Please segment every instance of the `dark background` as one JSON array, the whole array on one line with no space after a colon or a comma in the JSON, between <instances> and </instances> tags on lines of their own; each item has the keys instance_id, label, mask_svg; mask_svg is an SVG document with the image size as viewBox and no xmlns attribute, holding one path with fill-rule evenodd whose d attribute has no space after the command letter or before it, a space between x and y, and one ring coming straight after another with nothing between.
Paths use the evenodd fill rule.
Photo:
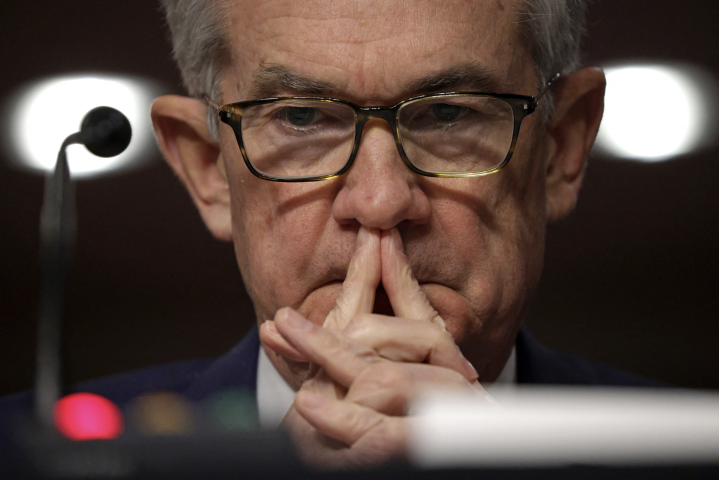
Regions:
<instances>
[{"instance_id":1,"label":"dark background","mask_svg":"<svg viewBox=\"0 0 719 480\"><path fill-rule=\"evenodd\" d=\"M718 149L714 147L661 164L643 164L593 158L578 207L569 219L549 228L545 274L538 298L527 322L536 336L552 347L662 381L690 387L719 388L719 356L717 352L719 297L719 234ZM214 241L202 224L188 196L156 152L148 167L106 178L82 181L77 184L79 223L77 254L67 290L64 339L66 377L71 382L169 361L222 354L237 342L255 320L237 268L231 246ZM1 101L30 80L80 71L139 75L164 83L166 92L182 93L159 10L153 0L74 0L25 2L18 0L0 2ZM7 148L0 151L0 395L28 388L32 385L36 307L39 287L38 226L43 184L42 177L11 168ZM604 64L620 60L680 61L698 64L719 79L719 2L712 0L681 2L666 0L608 0L593 3L588 18L587 64ZM0 118L4 129L10 119Z\"/></svg>"}]
</instances>

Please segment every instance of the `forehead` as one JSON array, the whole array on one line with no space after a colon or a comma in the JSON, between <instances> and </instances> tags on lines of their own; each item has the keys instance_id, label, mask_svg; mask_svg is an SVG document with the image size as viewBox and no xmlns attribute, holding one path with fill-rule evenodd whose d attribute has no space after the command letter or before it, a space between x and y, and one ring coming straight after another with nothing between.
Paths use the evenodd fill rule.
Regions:
<instances>
[{"instance_id":1,"label":"forehead","mask_svg":"<svg viewBox=\"0 0 719 480\"><path fill-rule=\"evenodd\" d=\"M362 102L389 102L404 94L422 93L405 91L408 85L417 84L419 79L470 64L489 74L501 90L532 94L521 90L523 86L532 85L533 78L527 83L526 73L534 71L523 43L520 39L516 0L283 0L261 1L240 0L234 3L232 36L229 40L232 61L229 70L231 82L225 85L225 92L238 94L247 99L259 73L268 68L279 67L332 86L345 98Z\"/></svg>"}]
</instances>

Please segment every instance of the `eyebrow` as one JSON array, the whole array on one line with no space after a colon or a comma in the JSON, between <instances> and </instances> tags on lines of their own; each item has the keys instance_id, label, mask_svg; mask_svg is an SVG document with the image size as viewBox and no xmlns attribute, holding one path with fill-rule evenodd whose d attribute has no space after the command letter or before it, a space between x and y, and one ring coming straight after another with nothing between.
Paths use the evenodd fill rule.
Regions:
<instances>
[{"instance_id":1,"label":"eyebrow","mask_svg":"<svg viewBox=\"0 0 719 480\"><path fill-rule=\"evenodd\" d=\"M499 93L501 83L497 80L496 75L493 71L477 63L471 62L447 69L438 73L417 80L410 83L405 90L411 94L431 93L444 90L457 89L462 89L466 91L471 91L491 93Z\"/></svg>"},{"instance_id":2,"label":"eyebrow","mask_svg":"<svg viewBox=\"0 0 719 480\"><path fill-rule=\"evenodd\" d=\"M250 95L255 99L273 97L285 92L300 96L342 96L346 94L346 89L330 82L308 78L284 66L274 64L272 65L261 65L259 71L255 74ZM500 83L492 70L473 62L457 66L414 80L404 86L402 93L408 96L458 89L469 91L498 93Z\"/></svg>"},{"instance_id":3,"label":"eyebrow","mask_svg":"<svg viewBox=\"0 0 719 480\"><path fill-rule=\"evenodd\" d=\"M279 92L288 91L300 95L314 96L327 95L335 93L339 93L337 86L329 82L310 79L286 67L279 65L266 65L262 64L260 69L254 76L253 85L250 94L252 98L264 98L277 96Z\"/></svg>"}]
</instances>

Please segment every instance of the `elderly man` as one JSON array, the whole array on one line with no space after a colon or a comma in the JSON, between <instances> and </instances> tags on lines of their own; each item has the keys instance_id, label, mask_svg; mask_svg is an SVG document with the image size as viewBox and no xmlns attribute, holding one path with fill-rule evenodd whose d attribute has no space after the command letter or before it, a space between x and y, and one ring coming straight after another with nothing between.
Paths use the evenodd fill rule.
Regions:
<instances>
[{"instance_id":1,"label":"elderly man","mask_svg":"<svg viewBox=\"0 0 719 480\"><path fill-rule=\"evenodd\" d=\"M540 278L546 223L565 217L575 205L589 153L601 120L605 79L599 68L576 69L584 14L583 0L253 0L163 0L172 34L175 55L191 97L165 96L154 101L152 116L162 153L188 190L209 230L217 239L234 242L237 261L260 324L235 349L219 359L159 367L80 386L122 403L151 390L173 390L196 400L233 386L256 390L263 423L288 427L307 462L328 467L374 464L403 456L408 428L407 407L416 392L426 389L469 391L490 402L483 388L496 382L640 385L641 380L547 350L520 327Z\"/></svg>"},{"instance_id":2,"label":"elderly man","mask_svg":"<svg viewBox=\"0 0 719 480\"><path fill-rule=\"evenodd\" d=\"M162 153L188 190L209 230L219 239L234 242L237 260L260 325L258 396L261 412L276 391L289 391L290 410L279 412L309 461L325 465L373 463L402 455L407 429L406 407L419 389L479 390L500 378L516 379L517 362L536 377L559 383L626 383L630 380L578 363L555 359L555 368L570 370L554 379L514 347L522 321L540 278L546 223L566 216L575 205L589 153L601 120L605 80L599 68L576 69L584 11L582 0L258 1L164 0L176 58L192 97L162 96L153 104L152 115Z\"/></svg>"}]
</instances>

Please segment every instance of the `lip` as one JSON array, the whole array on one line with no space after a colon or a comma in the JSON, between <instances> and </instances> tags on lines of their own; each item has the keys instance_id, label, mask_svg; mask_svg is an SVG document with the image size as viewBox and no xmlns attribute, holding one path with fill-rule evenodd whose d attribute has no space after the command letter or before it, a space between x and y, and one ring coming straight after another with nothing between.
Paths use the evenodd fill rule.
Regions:
<instances>
[{"instance_id":1,"label":"lip","mask_svg":"<svg viewBox=\"0 0 719 480\"><path fill-rule=\"evenodd\" d=\"M450 283L443 281L431 280L433 281L418 281L420 288L425 288L429 289L425 293L429 294L431 290L431 292L435 294L442 292L438 288L447 290L458 294L463 295L463 286L454 286Z\"/></svg>"},{"instance_id":2,"label":"lip","mask_svg":"<svg viewBox=\"0 0 719 480\"><path fill-rule=\"evenodd\" d=\"M445 283L433 281L419 282L418 280L419 286L420 288L427 287L440 287L455 291L456 293L457 289L452 287L451 287Z\"/></svg>"},{"instance_id":3,"label":"lip","mask_svg":"<svg viewBox=\"0 0 719 480\"><path fill-rule=\"evenodd\" d=\"M420 286L435 285L436 285L448 288L453 288L446 283L436 280L417 280L417 281Z\"/></svg>"},{"instance_id":4,"label":"lip","mask_svg":"<svg viewBox=\"0 0 719 480\"><path fill-rule=\"evenodd\" d=\"M452 289L452 287L444 283L438 281L432 280L418 280L419 287L435 285L443 287ZM327 281L319 286L318 289L331 286L338 285L342 286L346 278L337 278L339 279L334 279ZM382 285L380 284L377 289L382 288Z\"/></svg>"},{"instance_id":5,"label":"lip","mask_svg":"<svg viewBox=\"0 0 719 480\"><path fill-rule=\"evenodd\" d=\"M420 287L437 285L456 291L460 289L452 285L452 279L440 273L434 268L429 268L425 267L426 268L416 267L412 269L419 269L421 277L415 277ZM336 284L342 285L346 279L347 272L347 268L335 268L325 273L324 278L317 282L312 290L318 290L327 287L331 287Z\"/></svg>"}]
</instances>

